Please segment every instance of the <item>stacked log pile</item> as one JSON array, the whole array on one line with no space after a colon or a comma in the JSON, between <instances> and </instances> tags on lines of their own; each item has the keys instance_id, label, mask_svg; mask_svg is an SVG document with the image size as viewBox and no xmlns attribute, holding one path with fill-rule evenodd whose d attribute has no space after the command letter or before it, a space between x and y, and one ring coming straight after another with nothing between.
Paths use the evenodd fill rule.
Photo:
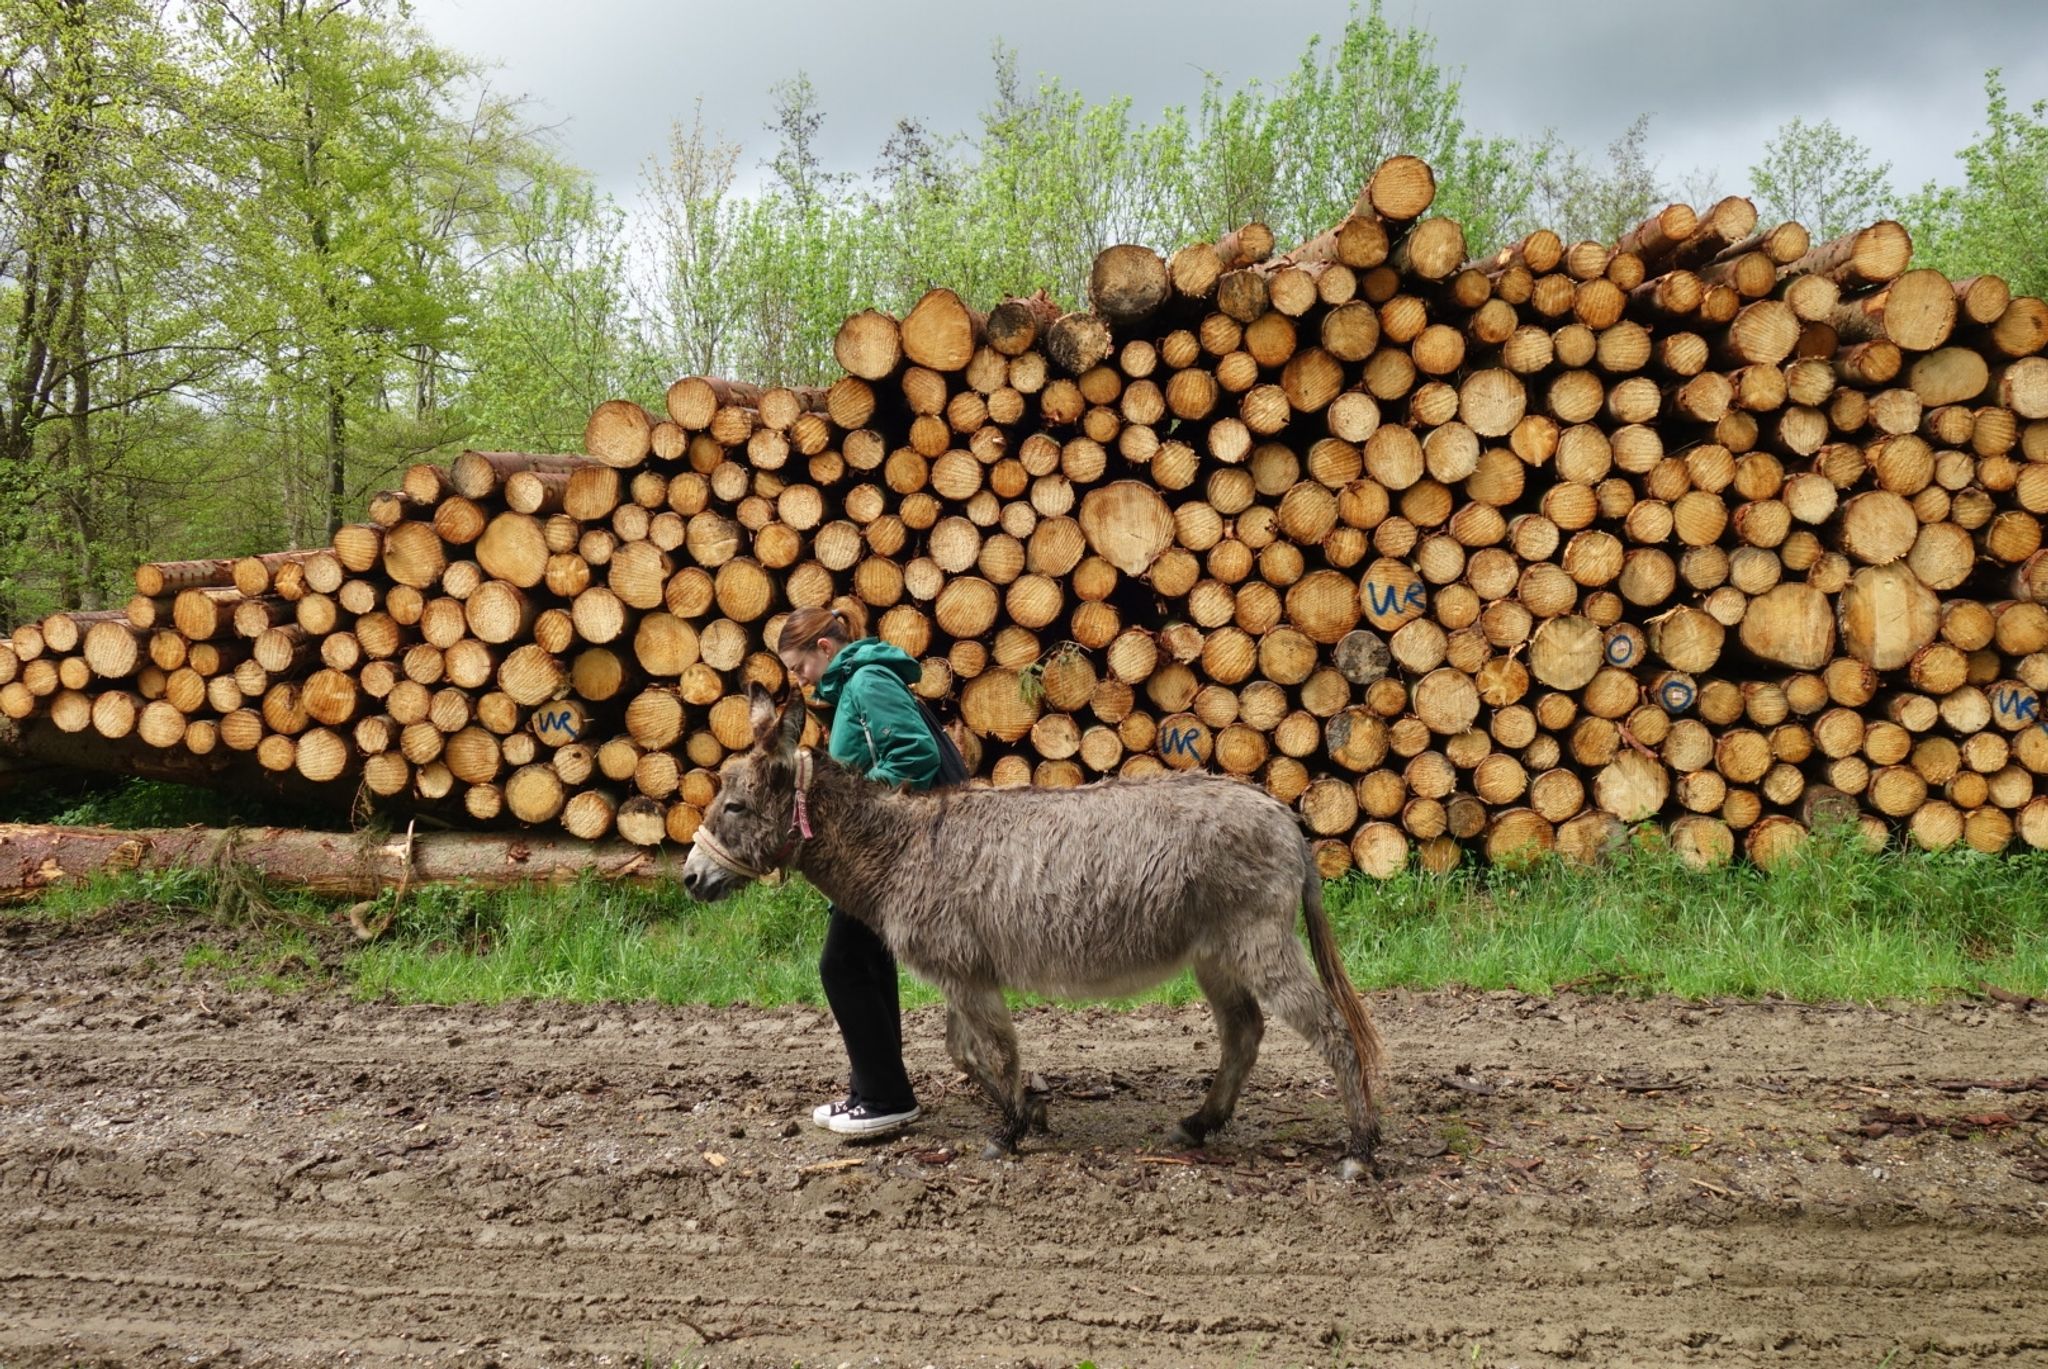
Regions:
<instances>
[{"instance_id":1,"label":"stacked log pile","mask_svg":"<svg viewBox=\"0 0 2048 1369\"><path fill-rule=\"evenodd\" d=\"M1611 245L1544 233L1474 259L1421 161L1398 156L1377 169L1344 222L1281 255L1261 224L1171 253L1117 245L1096 257L1086 309L1066 312L1041 294L978 310L938 287L900 319L872 310L847 318L834 343L842 377L816 390L683 378L656 415L629 399L599 406L577 456L468 452L448 468L422 464L323 549L142 567L125 611L52 615L0 648L0 711L40 727L197 756L224 753L346 793L647 844L690 840L726 755L747 743L746 683L784 684L771 644L785 612L852 594L925 670L920 685L988 783L1053 786L1197 765L1245 778L1298 807L1327 874L1559 850L1590 858L1629 824L1656 823L1691 860L1778 859L1829 816L1932 846L2048 846L2048 550L2048 303L1910 265L1908 234L1892 221L1819 245L1796 223L1762 225L1748 200L1665 208Z\"/></svg>"}]
</instances>

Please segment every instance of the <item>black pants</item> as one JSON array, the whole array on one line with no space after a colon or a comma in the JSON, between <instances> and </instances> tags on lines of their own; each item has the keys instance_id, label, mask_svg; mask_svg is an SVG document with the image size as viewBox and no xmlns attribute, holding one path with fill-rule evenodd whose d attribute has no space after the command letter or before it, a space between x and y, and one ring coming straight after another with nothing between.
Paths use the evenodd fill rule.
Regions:
<instances>
[{"instance_id":1,"label":"black pants","mask_svg":"<svg viewBox=\"0 0 2048 1369\"><path fill-rule=\"evenodd\" d=\"M883 940L865 924L834 907L830 912L819 968L822 985L845 1044L851 1068L851 1097L885 1112L906 1111L915 1105L915 1095L903 1063L897 965Z\"/></svg>"}]
</instances>

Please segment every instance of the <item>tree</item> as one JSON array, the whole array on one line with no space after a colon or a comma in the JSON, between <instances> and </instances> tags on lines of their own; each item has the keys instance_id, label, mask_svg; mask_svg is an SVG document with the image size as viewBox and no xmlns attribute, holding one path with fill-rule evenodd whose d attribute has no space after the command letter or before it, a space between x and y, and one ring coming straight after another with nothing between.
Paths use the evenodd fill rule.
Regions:
<instances>
[{"instance_id":1,"label":"tree","mask_svg":"<svg viewBox=\"0 0 2048 1369\"><path fill-rule=\"evenodd\" d=\"M942 283L978 300L1003 293L1009 288L989 225L968 209L968 197L974 185L974 168L962 155L964 139L936 136L920 119L901 118L885 142L866 194L867 255L872 264L876 305L894 311L906 310L927 288Z\"/></svg>"},{"instance_id":2,"label":"tree","mask_svg":"<svg viewBox=\"0 0 2048 1369\"><path fill-rule=\"evenodd\" d=\"M1549 132L1526 148L1525 174L1532 188L1519 229L1549 228L1568 242L1592 239L1612 243L1666 201L1655 166L1646 155L1650 113L1639 114L1607 148L1607 165L1602 168Z\"/></svg>"},{"instance_id":3,"label":"tree","mask_svg":"<svg viewBox=\"0 0 2048 1369\"><path fill-rule=\"evenodd\" d=\"M504 159L524 144L508 106L480 104L472 117L455 115L476 73L469 63L427 42L388 0L316 5L307 0L211 0L200 8L201 28L219 91L220 113L240 132L233 178L245 208L232 249L249 285L236 296L250 331L265 340L251 358L264 381L256 396L270 420L270 441L286 457L283 493L295 544L330 533L358 503L366 485L445 437L432 426L434 360L460 348L462 247L478 216L496 212L507 180L526 170ZM392 393L401 376L411 381L413 421L376 440L400 415Z\"/></svg>"},{"instance_id":4,"label":"tree","mask_svg":"<svg viewBox=\"0 0 2048 1369\"><path fill-rule=\"evenodd\" d=\"M551 452L579 450L588 412L607 398L650 387L655 368L647 366L637 321L629 317L628 256L623 214L571 174L548 175L517 197L499 230L486 244L491 265L478 284L450 399L464 427L495 448Z\"/></svg>"},{"instance_id":5,"label":"tree","mask_svg":"<svg viewBox=\"0 0 2048 1369\"><path fill-rule=\"evenodd\" d=\"M637 217L646 225L639 245L649 264L643 275L652 283L641 300L657 331L658 344L680 373L718 374L725 359L730 322L722 291L732 252L736 210L729 198L741 148L705 130L701 96L687 129L679 119L670 125L666 158L651 160L643 167L641 201L647 212Z\"/></svg>"},{"instance_id":6,"label":"tree","mask_svg":"<svg viewBox=\"0 0 2048 1369\"><path fill-rule=\"evenodd\" d=\"M1765 146L1763 159L1748 170L1762 222L1770 223L1795 220L1806 226L1817 243L1862 228L1891 212L1890 163L1872 164L1870 149L1826 118L1812 125L1797 117L1783 125Z\"/></svg>"},{"instance_id":7,"label":"tree","mask_svg":"<svg viewBox=\"0 0 2048 1369\"><path fill-rule=\"evenodd\" d=\"M834 199L845 188L849 175L827 170L815 145L826 115L819 108L816 89L805 71L799 70L796 75L770 87L776 99L775 117L764 126L779 138L775 154L766 164L793 203L803 212Z\"/></svg>"},{"instance_id":8,"label":"tree","mask_svg":"<svg viewBox=\"0 0 2048 1369\"><path fill-rule=\"evenodd\" d=\"M131 491L137 455L155 442L155 429L136 420L139 412L216 375L233 354L211 298L220 281L209 246L221 199L204 170L207 141L199 131L203 95L159 6L131 0L0 0L0 202L0 326L9 334L0 385L0 604L17 612L32 601L95 602L104 584L113 527L139 511Z\"/></svg>"},{"instance_id":9,"label":"tree","mask_svg":"<svg viewBox=\"0 0 2048 1369\"><path fill-rule=\"evenodd\" d=\"M840 319L873 300L872 274L863 269L864 216L849 193L850 175L825 168L815 142L825 119L805 73L775 85L776 115L766 128L779 136L775 155L767 164L776 179L738 217L724 305L739 323L734 360L738 372L773 384L816 384L831 378L832 340Z\"/></svg>"},{"instance_id":10,"label":"tree","mask_svg":"<svg viewBox=\"0 0 2048 1369\"><path fill-rule=\"evenodd\" d=\"M1435 39L1419 28L1397 29L1386 20L1380 0L1374 0L1362 13L1354 4L1341 35L1325 50L1320 36L1311 38L1298 65L1266 112L1266 124L1274 175L1272 226L1286 240L1298 241L1337 221L1350 207L1371 171L1389 156L1406 152L1428 161L1439 177L1439 198L1433 212L1458 219L1475 249L1494 242L1523 205L1510 169L1514 148L1509 140L1471 134L1463 119L1461 85L1435 61Z\"/></svg>"},{"instance_id":11,"label":"tree","mask_svg":"<svg viewBox=\"0 0 2048 1369\"><path fill-rule=\"evenodd\" d=\"M1074 307L1084 300L1088 267L1096 251L1116 242L1155 241L1160 223L1144 177L1153 143L1150 133L1132 122L1128 98L1098 105L1052 78L1027 95L1017 80L1012 51L997 48L997 101L984 113L966 197L969 208L962 220L982 245L987 275L1007 294L1043 288Z\"/></svg>"},{"instance_id":12,"label":"tree","mask_svg":"<svg viewBox=\"0 0 2048 1369\"><path fill-rule=\"evenodd\" d=\"M1958 279L1987 272L2004 276L2018 293L2048 295L2048 100L2018 110L2011 104L1997 68L1986 74L1987 105L1984 132L1958 154L1965 175L1960 186L1938 187L1930 182L1904 206L1903 214L1913 232L1917 259Z\"/></svg>"}]
</instances>

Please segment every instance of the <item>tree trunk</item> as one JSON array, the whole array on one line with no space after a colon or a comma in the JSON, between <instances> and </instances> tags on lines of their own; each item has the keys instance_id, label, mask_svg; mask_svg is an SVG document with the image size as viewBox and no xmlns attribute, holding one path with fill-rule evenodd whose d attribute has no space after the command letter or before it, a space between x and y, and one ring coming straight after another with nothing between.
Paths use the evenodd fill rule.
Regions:
<instances>
[{"instance_id":1,"label":"tree trunk","mask_svg":"<svg viewBox=\"0 0 2048 1369\"><path fill-rule=\"evenodd\" d=\"M680 877L681 855L649 851L623 842L602 843L533 833L438 832L367 839L353 835L279 828L118 830L9 824L0 827L0 869L13 873L12 883L0 883L0 900L17 901L60 883L87 878L104 870L213 868L222 861L247 866L274 883L323 895L370 897L385 889L462 881L491 889L530 884L565 884L584 876L646 884L676 881Z\"/></svg>"}]
</instances>

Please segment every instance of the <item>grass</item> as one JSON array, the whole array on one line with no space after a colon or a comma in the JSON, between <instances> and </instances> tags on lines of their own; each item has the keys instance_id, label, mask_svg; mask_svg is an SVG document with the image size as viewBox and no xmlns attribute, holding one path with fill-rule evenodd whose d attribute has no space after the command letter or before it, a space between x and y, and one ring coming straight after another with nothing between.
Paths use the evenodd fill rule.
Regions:
<instances>
[{"instance_id":1,"label":"grass","mask_svg":"<svg viewBox=\"0 0 2048 1369\"><path fill-rule=\"evenodd\" d=\"M1340 882L1328 897L1348 965L1361 983L1429 987L1447 983L1545 992L1567 984L1699 997L1775 995L1810 1001L1943 998L1991 984L2031 995L2048 992L2048 852L1989 857L1975 852L1868 851L1852 838L1822 834L1803 858L1772 874L1750 866L1695 872L1667 852L1635 849L1598 871L1547 861L1526 870L1465 870L1441 877L1412 872L1382 884Z\"/></svg>"},{"instance_id":2,"label":"grass","mask_svg":"<svg viewBox=\"0 0 2048 1369\"><path fill-rule=\"evenodd\" d=\"M695 905L679 889L631 887L587 879L569 886L488 892L454 885L419 889L400 906L387 935L350 956L351 974L360 993L420 1002L497 1001L513 998L767 1004L821 1001L815 967L825 921L825 900L806 885L755 887L719 905Z\"/></svg>"},{"instance_id":3,"label":"grass","mask_svg":"<svg viewBox=\"0 0 2048 1369\"><path fill-rule=\"evenodd\" d=\"M1989 857L1972 852L1865 851L1852 841L1817 839L1806 857L1773 874L1747 866L1697 873L1658 849L1633 849L1597 871L1544 862L1524 870L1469 868L1444 877L1413 871L1385 883L1352 878L1331 884L1325 896L1349 968L1359 986L1510 988L1541 993L1568 987L1625 993L1836 1000L1935 1000L1997 988L2048 998L2048 852ZM115 875L45 893L32 916L73 921L117 910L130 922L196 914L233 934L194 953L187 971L288 988L339 981L363 996L413 1002L499 1001L518 998L768 1004L821 1002L815 967L825 920L824 900L804 883L754 888L719 905L694 905L678 892L598 883L494 892L438 885L409 892L380 940L358 946L340 926L334 904L287 892L258 891L226 872L185 872ZM1198 996L1185 973L1136 1001L1187 1002ZM906 1003L936 1002L930 990L906 978Z\"/></svg>"}]
</instances>

